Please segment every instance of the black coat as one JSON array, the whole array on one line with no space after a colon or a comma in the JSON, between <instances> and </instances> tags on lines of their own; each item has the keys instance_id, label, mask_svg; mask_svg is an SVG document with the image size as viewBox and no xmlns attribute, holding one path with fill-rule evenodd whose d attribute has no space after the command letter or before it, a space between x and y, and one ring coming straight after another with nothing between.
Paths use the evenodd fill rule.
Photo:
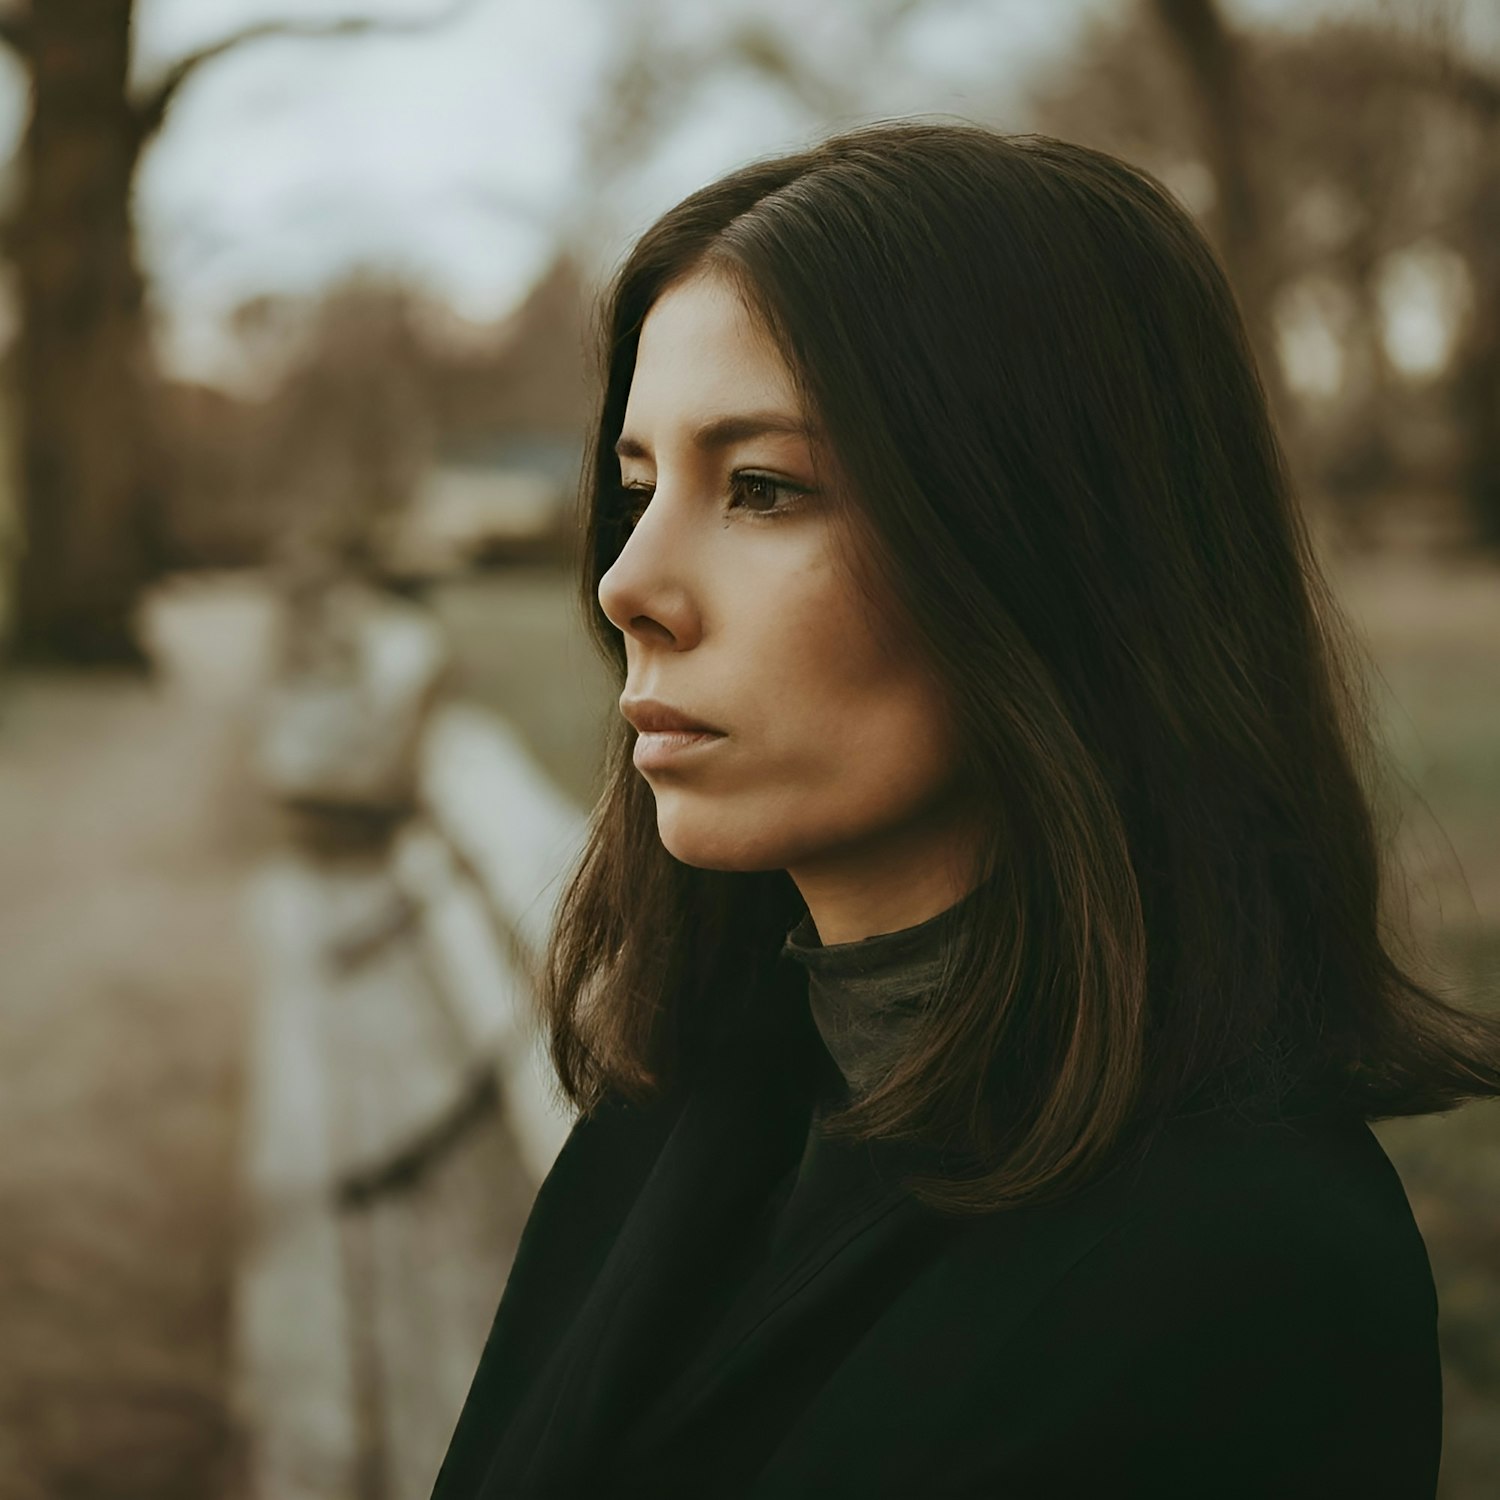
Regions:
<instances>
[{"instance_id":1,"label":"black coat","mask_svg":"<svg viewBox=\"0 0 1500 1500\"><path fill-rule=\"evenodd\" d=\"M433 1500L635 1496L788 1500L931 1500L949 1496L1274 1497L1278 1500L1427 1500L1435 1491L1442 1422L1435 1297L1428 1259L1398 1176L1364 1121L1256 1125L1218 1112L1175 1121L1144 1156L1057 1204L957 1221L924 1210L900 1188L899 1171L935 1163L916 1148L841 1143L818 1132L814 1108L829 1062L802 1008L763 1019L706 1067L682 1105L645 1110L615 1104L575 1127L537 1197Z\"/></svg>"}]
</instances>

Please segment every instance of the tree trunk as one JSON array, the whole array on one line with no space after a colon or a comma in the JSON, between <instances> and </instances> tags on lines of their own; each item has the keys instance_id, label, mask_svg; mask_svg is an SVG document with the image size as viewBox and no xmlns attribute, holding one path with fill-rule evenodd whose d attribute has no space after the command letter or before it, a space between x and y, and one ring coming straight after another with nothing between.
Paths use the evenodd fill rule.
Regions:
<instances>
[{"instance_id":1,"label":"tree trunk","mask_svg":"<svg viewBox=\"0 0 1500 1500\"><path fill-rule=\"evenodd\" d=\"M1470 207L1466 249L1474 296L1467 336L1458 353L1451 387L1453 412L1461 434L1462 458L1461 485L1481 546L1500 554L1500 168L1493 153L1488 155ZM1489 122L1487 144L1500 150L1500 118Z\"/></svg>"},{"instance_id":2,"label":"tree trunk","mask_svg":"<svg viewBox=\"0 0 1500 1500\"><path fill-rule=\"evenodd\" d=\"M18 579L15 654L23 659L82 662L141 661L130 618L139 590L159 564L159 450L152 431L151 371L141 278L135 260L130 209L131 188L141 143L140 124L126 94L132 0L47 0L33 6L27 33L35 105L23 148L24 179L15 236L20 294L19 384L22 509L26 542Z\"/></svg>"},{"instance_id":3,"label":"tree trunk","mask_svg":"<svg viewBox=\"0 0 1500 1500\"><path fill-rule=\"evenodd\" d=\"M1178 57L1199 117L1202 148L1215 183L1217 199L1212 215L1218 247L1236 293L1270 403L1286 435L1290 437L1295 412L1287 398L1272 330L1271 293L1277 278L1254 168L1243 45L1227 22L1217 0L1150 0L1151 9Z\"/></svg>"}]
</instances>

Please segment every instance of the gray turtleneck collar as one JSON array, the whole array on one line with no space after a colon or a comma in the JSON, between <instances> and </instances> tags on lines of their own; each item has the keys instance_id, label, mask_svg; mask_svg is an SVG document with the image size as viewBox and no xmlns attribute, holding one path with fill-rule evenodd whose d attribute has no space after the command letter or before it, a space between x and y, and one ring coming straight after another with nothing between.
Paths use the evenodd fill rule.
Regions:
<instances>
[{"instance_id":1,"label":"gray turtleneck collar","mask_svg":"<svg viewBox=\"0 0 1500 1500\"><path fill-rule=\"evenodd\" d=\"M958 904L915 926L846 943L824 945L819 941L810 913L805 913L787 936L781 953L807 970L810 1013L828 1051L852 1095L862 1093L878 1081L900 1057L939 978L960 912L971 898L965 897Z\"/></svg>"}]
</instances>

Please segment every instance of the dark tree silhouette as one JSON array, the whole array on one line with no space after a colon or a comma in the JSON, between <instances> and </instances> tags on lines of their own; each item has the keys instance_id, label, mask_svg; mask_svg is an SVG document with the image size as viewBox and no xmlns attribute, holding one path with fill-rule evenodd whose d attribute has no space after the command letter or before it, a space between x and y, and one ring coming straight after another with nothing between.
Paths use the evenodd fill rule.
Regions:
<instances>
[{"instance_id":1,"label":"dark tree silhouette","mask_svg":"<svg viewBox=\"0 0 1500 1500\"><path fill-rule=\"evenodd\" d=\"M1092 27L1075 59L1034 93L1041 127L1101 144L1166 173L1187 160L1206 166L1214 193L1200 211L1234 278L1293 456L1354 533L1385 486L1452 487L1466 501L1471 537L1500 546L1500 170L1500 80L1449 29L1398 27L1388 21L1347 19L1296 32L1230 27L1220 0L1140 0ZM1379 283L1392 255L1427 242L1461 259L1475 300L1448 365L1425 390L1406 386L1385 353ZM1271 324L1281 294L1312 278L1338 289L1352 313L1340 334L1346 356L1345 389L1315 414L1284 394ZM1438 448L1416 434L1429 419L1446 422L1449 440Z\"/></svg>"},{"instance_id":2,"label":"dark tree silhouette","mask_svg":"<svg viewBox=\"0 0 1500 1500\"><path fill-rule=\"evenodd\" d=\"M132 90L129 74L133 0L37 0L0 12L0 38L19 54L30 71L33 109L21 150L21 193L8 234L17 272L20 320L17 372L23 552L17 582L13 654L20 659L86 663L142 660L130 620L140 590L169 560L161 517L168 474L156 422L155 377L130 205L137 165L186 82L221 55L276 35L323 39L436 28L474 1L460 0L410 21L360 19L269 22L239 31L180 60L145 90Z\"/></svg>"},{"instance_id":3,"label":"dark tree silhouette","mask_svg":"<svg viewBox=\"0 0 1500 1500\"><path fill-rule=\"evenodd\" d=\"M1151 0L1151 8L1181 64L1198 119L1203 152L1218 190L1213 212L1215 238L1237 292L1253 342L1263 352L1271 348L1270 297L1275 269L1267 252L1264 218L1252 144L1252 127L1247 106L1246 64L1240 39L1227 23L1217 0ZM1277 362L1269 356L1261 361L1262 374L1283 421L1288 415Z\"/></svg>"}]
</instances>

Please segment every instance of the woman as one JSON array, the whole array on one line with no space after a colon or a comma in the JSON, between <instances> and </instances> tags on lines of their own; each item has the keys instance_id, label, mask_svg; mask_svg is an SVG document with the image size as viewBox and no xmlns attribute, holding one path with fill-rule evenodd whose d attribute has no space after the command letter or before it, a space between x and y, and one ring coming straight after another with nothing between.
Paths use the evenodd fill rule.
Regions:
<instances>
[{"instance_id":1,"label":"woman","mask_svg":"<svg viewBox=\"0 0 1500 1500\"><path fill-rule=\"evenodd\" d=\"M1383 945L1377 843L1364 787L1365 725L1332 605L1308 549L1229 287L1199 231L1151 177L1109 156L1054 140L911 122L867 128L731 174L671 209L633 249L608 302L603 399L589 477L584 600L622 688L622 718L586 851L560 906L543 995L557 1073L581 1115L537 1200L435 1492L436 1500L554 1496L1431 1496L1439 1460L1440 1398L1434 1284L1400 1181L1364 1122L1500 1094L1500 1026L1452 1008L1405 973Z\"/></svg>"}]
</instances>

